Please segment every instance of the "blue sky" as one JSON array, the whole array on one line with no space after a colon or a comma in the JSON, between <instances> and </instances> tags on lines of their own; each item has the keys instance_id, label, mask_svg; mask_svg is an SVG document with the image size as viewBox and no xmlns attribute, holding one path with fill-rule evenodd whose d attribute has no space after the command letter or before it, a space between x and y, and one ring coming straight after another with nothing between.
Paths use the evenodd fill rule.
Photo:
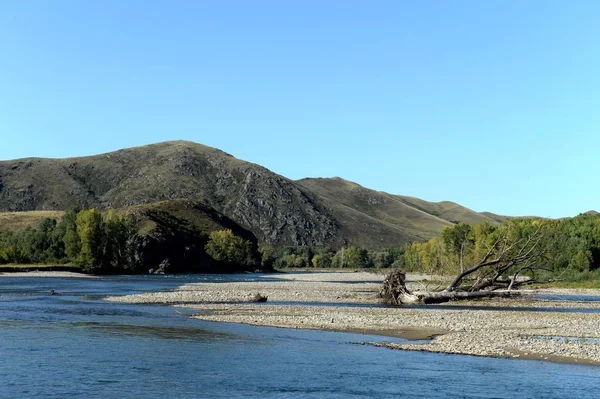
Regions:
<instances>
[{"instance_id":1,"label":"blue sky","mask_svg":"<svg viewBox=\"0 0 600 399\"><path fill-rule=\"evenodd\" d=\"M22 1L0 0L0 160L31 156L62 157L92 154L160 141L185 139L213 146L291 178L340 176L371 188L433 200L452 200L472 209L511 215L569 216L600 207L600 186L598 182L600 138L600 1L478 1L241 1L38 0Z\"/></svg>"}]
</instances>

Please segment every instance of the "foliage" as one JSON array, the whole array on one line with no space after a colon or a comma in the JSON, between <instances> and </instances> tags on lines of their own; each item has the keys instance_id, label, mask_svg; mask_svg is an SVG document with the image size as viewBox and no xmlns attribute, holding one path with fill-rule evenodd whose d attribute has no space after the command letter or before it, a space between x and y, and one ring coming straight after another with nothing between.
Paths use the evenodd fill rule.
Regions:
<instances>
[{"instance_id":1,"label":"foliage","mask_svg":"<svg viewBox=\"0 0 600 399\"><path fill-rule=\"evenodd\" d=\"M235 235L229 228L225 230L215 231L210 234L209 240L205 247L207 254L217 261L232 265L239 265L248 266L254 264L252 246L251 242Z\"/></svg>"},{"instance_id":2,"label":"foliage","mask_svg":"<svg viewBox=\"0 0 600 399\"><path fill-rule=\"evenodd\" d=\"M353 247L343 248L337 252L334 258L332 263L339 267L358 268L367 268L372 266L372 262L369 256L369 252L364 248L357 247L351 246Z\"/></svg>"},{"instance_id":3,"label":"foliage","mask_svg":"<svg viewBox=\"0 0 600 399\"><path fill-rule=\"evenodd\" d=\"M574 218L557 220L533 219L513 219L496 226L486 222L472 226L462 223L446 228L438 237L422 242L415 242L399 247L382 250L373 250L357 246L338 248L301 246L297 247L275 247L264 244L259 247L263 268L346 268L350 269L371 268L398 268L410 272L421 272L433 275L455 275L480 262L500 236L508 243L526 243L528 238L537 234L541 239L536 246L550 249L538 261L543 270L536 271L545 277L574 281L597 278L600 268L600 215L580 215ZM140 272L140 267L134 254L140 241L132 220L113 211L82 210L72 209L64 214L61 220L45 218L34 228L28 227L17 231L0 228L0 264L76 264L90 273ZM255 266L254 244L236 235L229 229L212 232L207 240L203 238L199 243L214 260L231 265ZM506 256L514 256L520 245L511 246ZM524 275L531 277L531 271L523 270ZM474 278L484 277L475 273Z\"/></svg>"},{"instance_id":4,"label":"foliage","mask_svg":"<svg viewBox=\"0 0 600 399\"><path fill-rule=\"evenodd\" d=\"M103 222L101 213L93 208L88 210L84 210L78 213L76 220L77 233L80 239L81 247L78 257L78 263L82 266L85 271L90 272L99 271L103 265L102 260L102 256L103 242L105 238Z\"/></svg>"},{"instance_id":5,"label":"foliage","mask_svg":"<svg viewBox=\"0 0 600 399\"><path fill-rule=\"evenodd\" d=\"M216 226L205 215L204 209L197 209L186 204L166 210L162 203L149 209L136 208L127 212L118 212L114 210L101 211L93 209L72 209L64 213L60 221L50 218L43 219L35 228L27 227L21 230L3 229L0 225L0 264L29 264L60 265L68 264L80 267L83 271L96 274L119 273L145 273L163 264L171 264L170 272L208 270L212 271L227 270L251 270L259 266L255 243L234 235L231 230L216 232L209 238L207 233ZM214 260L208 258L205 245L209 250ZM265 260L269 256L265 248Z\"/></svg>"},{"instance_id":6,"label":"foliage","mask_svg":"<svg viewBox=\"0 0 600 399\"><path fill-rule=\"evenodd\" d=\"M271 245L267 244L263 244L259 246L258 250L260 254L261 258L261 266L266 269L272 269L276 259L275 248Z\"/></svg>"},{"instance_id":7,"label":"foliage","mask_svg":"<svg viewBox=\"0 0 600 399\"><path fill-rule=\"evenodd\" d=\"M72 264L79 265L85 272L100 273L118 272L127 268L130 259L126 256L128 241L134 233L131 222L128 218L116 216L114 212L110 211L105 214L93 209L79 211L72 209L64 214L60 222L50 218L44 218L36 229L29 228L19 231L0 231L0 264L26 264L30 263L43 264Z\"/></svg>"},{"instance_id":8,"label":"foliage","mask_svg":"<svg viewBox=\"0 0 600 399\"><path fill-rule=\"evenodd\" d=\"M575 278L578 273L587 273L600 268L600 217L593 215L580 215L574 218L561 220L527 219L516 219L494 226L486 222L472 226L461 223L445 229L440 236L425 242L414 242L405 248L403 269L409 271L448 275L456 274L471 266L478 264L501 236L506 244L505 248L508 252L504 254L507 259L514 257L526 246L535 244L538 249L544 249L544 256L536 258L538 273L548 276ZM525 274L532 278L532 270L524 270ZM527 241L532 237L537 237L535 242ZM504 247L497 247L497 252Z\"/></svg>"},{"instance_id":9,"label":"foliage","mask_svg":"<svg viewBox=\"0 0 600 399\"><path fill-rule=\"evenodd\" d=\"M399 261L404 253L404 248L395 248L383 250L371 250L360 247L346 247L335 250L329 247L323 246L315 247L307 246L276 248L269 246L261 246L261 253L263 257L263 265L267 263L279 269L290 268L349 268L353 269L362 268L388 268L401 263Z\"/></svg>"},{"instance_id":10,"label":"foliage","mask_svg":"<svg viewBox=\"0 0 600 399\"><path fill-rule=\"evenodd\" d=\"M513 219L496 226L486 222L474 225L459 223L443 230L440 236L423 242L414 242L401 247L384 250L370 250L355 246L340 248L336 250L325 247L303 247L269 248L268 257L270 264L277 268L307 267L324 268L397 268L410 272L419 272L434 275L456 275L479 263L498 239L502 237L508 245L514 244L503 255L508 259L526 246L528 238L534 236L540 238L535 247L545 250L543 256L536 257L536 277L575 280L579 278L592 278L600 267L600 216L585 214L570 219L552 220L528 218L524 219ZM532 270L523 270L521 276L532 277ZM475 278L485 277L480 272L471 276ZM500 262L496 271L503 271L502 263ZM498 247L495 251L500 251L503 247ZM263 263L266 256L263 251Z\"/></svg>"},{"instance_id":11,"label":"foliage","mask_svg":"<svg viewBox=\"0 0 600 399\"><path fill-rule=\"evenodd\" d=\"M113 270L127 264L131 258L129 256L131 239L135 234L132 221L126 217L117 215L113 210L109 210L105 215L103 224L104 230L104 243L102 262L107 267Z\"/></svg>"},{"instance_id":12,"label":"foliage","mask_svg":"<svg viewBox=\"0 0 600 399\"><path fill-rule=\"evenodd\" d=\"M78 210L72 209L64 215L57 227L57 234L62 236L62 240L64 244L64 254L67 259L76 259L78 256L81 249L81 244L79 236L77 232L77 222L76 224Z\"/></svg>"}]
</instances>

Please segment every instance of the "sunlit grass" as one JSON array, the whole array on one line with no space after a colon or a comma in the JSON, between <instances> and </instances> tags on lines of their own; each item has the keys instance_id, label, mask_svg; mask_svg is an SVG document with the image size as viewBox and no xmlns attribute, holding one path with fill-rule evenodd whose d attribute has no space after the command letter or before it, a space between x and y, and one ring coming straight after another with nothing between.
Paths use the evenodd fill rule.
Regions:
<instances>
[{"instance_id":1,"label":"sunlit grass","mask_svg":"<svg viewBox=\"0 0 600 399\"><path fill-rule=\"evenodd\" d=\"M65 212L61 211L27 211L23 212L0 212L0 230L18 231L30 227L34 228L38 226L41 221L45 218L50 218L60 220Z\"/></svg>"}]
</instances>

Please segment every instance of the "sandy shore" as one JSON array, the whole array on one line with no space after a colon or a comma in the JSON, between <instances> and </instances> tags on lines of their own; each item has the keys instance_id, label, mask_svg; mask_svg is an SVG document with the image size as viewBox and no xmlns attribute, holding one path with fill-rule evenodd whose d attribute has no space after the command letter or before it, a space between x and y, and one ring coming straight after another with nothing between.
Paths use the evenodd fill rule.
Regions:
<instances>
[{"instance_id":1,"label":"sandy shore","mask_svg":"<svg viewBox=\"0 0 600 399\"><path fill-rule=\"evenodd\" d=\"M468 305L458 309L451 304L434 308L404 307L389 308L378 305L376 296L384 276L380 274L362 273L309 273L301 272L268 276L257 282L188 284L173 292L144 294L107 298L111 301L138 303L170 303L197 309L196 318L207 320L293 328L303 328L342 331L350 331L417 339L436 337L427 343L373 343L396 349L465 354L484 356L521 357L600 364L600 313L574 313L539 311L519 311L518 307L563 308L600 307L600 303L564 301L544 301L527 298L517 300L462 302L453 304ZM598 290L549 290L538 292L556 295L600 295ZM266 304L249 303L249 299L256 293L267 295L269 300ZM413 288L421 288L422 276L409 276ZM474 306L491 306L497 308L481 310ZM514 308L510 310L497 307Z\"/></svg>"}]
</instances>

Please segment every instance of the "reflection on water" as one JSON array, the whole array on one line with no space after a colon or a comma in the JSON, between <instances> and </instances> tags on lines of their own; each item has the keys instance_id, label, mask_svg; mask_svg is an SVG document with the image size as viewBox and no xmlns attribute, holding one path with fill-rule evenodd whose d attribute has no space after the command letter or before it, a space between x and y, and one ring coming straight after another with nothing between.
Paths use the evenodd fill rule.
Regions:
<instances>
[{"instance_id":1,"label":"reflection on water","mask_svg":"<svg viewBox=\"0 0 600 399\"><path fill-rule=\"evenodd\" d=\"M538 361L498 359L399 351L352 344L361 341L403 341L398 339L357 334L271 328L199 321L188 317L192 311L164 306L131 305L98 301L98 296L173 289L186 279L113 277L109 279L62 279L2 278L0 284L0 398L38 397L77 398L276 398L300 397L321 398L378 398L513 397L576 398L596 397L594 389L600 384L598 368L578 365L543 363ZM65 292L64 296L48 296L49 289ZM85 299L90 294L96 299Z\"/></svg>"},{"instance_id":2,"label":"reflection on water","mask_svg":"<svg viewBox=\"0 0 600 399\"><path fill-rule=\"evenodd\" d=\"M206 282L220 283L225 282L262 281L264 274L198 275L161 275L107 276L91 278L29 277L7 277L3 276L0 282L0 298L14 296L29 296L46 295L52 290L71 296L96 296L123 295L155 291L171 291L184 284Z\"/></svg>"},{"instance_id":3,"label":"reflection on water","mask_svg":"<svg viewBox=\"0 0 600 399\"><path fill-rule=\"evenodd\" d=\"M231 339L233 334L218 332L212 330L199 328L183 327L132 325L109 323L87 322L77 322L72 324L72 328L83 328L87 329L91 332L99 332L103 334L114 336L121 336L144 337L159 339L181 340L199 342L210 342L219 339Z\"/></svg>"}]
</instances>

